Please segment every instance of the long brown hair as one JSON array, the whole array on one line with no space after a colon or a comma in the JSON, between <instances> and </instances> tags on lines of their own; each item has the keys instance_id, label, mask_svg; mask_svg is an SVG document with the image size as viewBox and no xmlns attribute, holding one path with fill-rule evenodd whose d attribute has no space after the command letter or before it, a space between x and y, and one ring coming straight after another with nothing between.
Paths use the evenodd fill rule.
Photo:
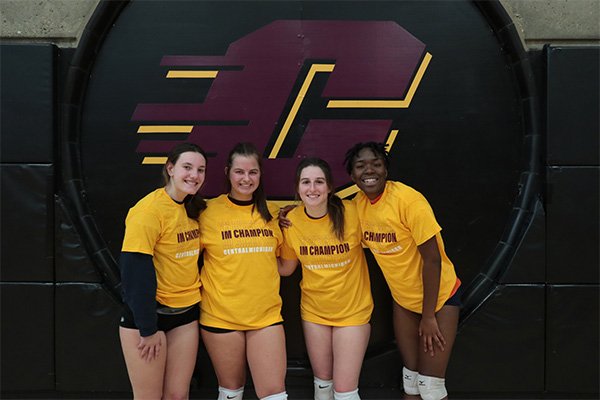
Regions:
<instances>
[{"instance_id":1,"label":"long brown hair","mask_svg":"<svg viewBox=\"0 0 600 400\"><path fill-rule=\"evenodd\" d=\"M170 164L175 165L182 153L193 152L201 154L206 161L207 159L206 153L197 145L192 143L185 142L177 145L168 153L167 160L161 172L165 182L165 186L169 184L171 179L167 170L167 166ZM197 219L201 211L205 209L207 205L204 199L197 191L194 195L187 195L184 200L184 205L188 218Z\"/></svg>"},{"instance_id":2,"label":"long brown hair","mask_svg":"<svg viewBox=\"0 0 600 400\"><path fill-rule=\"evenodd\" d=\"M229 154L227 164L227 189L229 193L232 189L229 175L235 156L254 157L257 161L261 175L263 170L262 165L262 157L254 145L248 142L243 142L235 145ZM267 203L261 176L258 187L257 187L252 196L253 202L253 212L255 208L266 222L272 221L273 217L269 211Z\"/></svg>"},{"instance_id":3,"label":"long brown hair","mask_svg":"<svg viewBox=\"0 0 600 400\"><path fill-rule=\"evenodd\" d=\"M333 176L329 165L325 160L318 158L311 157L302 159L297 167L296 172L295 187L297 192L300 181L300 178L302 170L310 166L314 166L319 168L323 171L329 191L327 201L327 212L332 223L332 231L339 240L343 240L344 234L344 214L345 208L343 202L334 192Z\"/></svg>"}]
</instances>

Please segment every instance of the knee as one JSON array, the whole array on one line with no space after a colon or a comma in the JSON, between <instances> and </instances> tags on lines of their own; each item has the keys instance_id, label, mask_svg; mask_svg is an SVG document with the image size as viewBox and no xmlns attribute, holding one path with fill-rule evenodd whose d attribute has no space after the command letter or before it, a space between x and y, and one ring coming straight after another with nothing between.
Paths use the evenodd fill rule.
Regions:
<instances>
[{"instance_id":1,"label":"knee","mask_svg":"<svg viewBox=\"0 0 600 400\"><path fill-rule=\"evenodd\" d=\"M170 391L164 393L163 395L163 399L166 400L187 400L189 397L189 390L168 390Z\"/></svg>"},{"instance_id":2,"label":"knee","mask_svg":"<svg viewBox=\"0 0 600 400\"><path fill-rule=\"evenodd\" d=\"M419 374L417 378L418 382L418 390L420 395L423 400L441 400L447 397L447 392L445 386L445 379L429 376L421 375Z\"/></svg>"}]
</instances>

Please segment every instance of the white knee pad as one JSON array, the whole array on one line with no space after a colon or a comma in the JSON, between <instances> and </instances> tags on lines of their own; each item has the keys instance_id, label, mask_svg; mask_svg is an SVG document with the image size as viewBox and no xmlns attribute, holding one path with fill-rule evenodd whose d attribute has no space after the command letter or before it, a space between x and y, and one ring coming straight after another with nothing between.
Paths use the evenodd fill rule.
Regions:
<instances>
[{"instance_id":1,"label":"white knee pad","mask_svg":"<svg viewBox=\"0 0 600 400\"><path fill-rule=\"evenodd\" d=\"M402 371L403 377L403 388L406 394L411 395L420 395L419 391L417 378L418 376L418 372L409 369L404 366Z\"/></svg>"},{"instance_id":2,"label":"white knee pad","mask_svg":"<svg viewBox=\"0 0 600 400\"><path fill-rule=\"evenodd\" d=\"M421 375L419 373L418 378L418 385L419 393L423 400L441 400L447 396L447 392L445 386L445 379L441 378L434 377Z\"/></svg>"},{"instance_id":3,"label":"white knee pad","mask_svg":"<svg viewBox=\"0 0 600 400\"><path fill-rule=\"evenodd\" d=\"M334 400L333 391L333 380L323 380L315 376L314 379L314 400Z\"/></svg>"},{"instance_id":4,"label":"white knee pad","mask_svg":"<svg viewBox=\"0 0 600 400\"><path fill-rule=\"evenodd\" d=\"M284 391L282 392L264 397L259 400L286 400L288 397L286 391Z\"/></svg>"},{"instance_id":5,"label":"white knee pad","mask_svg":"<svg viewBox=\"0 0 600 400\"><path fill-rule=\"evenodd\" d=\"M216 400L242 400L243 398L244 387L232 390L233 389L229 389L219 386L218 390L219 392L218 399Z\"/></svg>"},{"instance_id":6,"label":"white knee pad","mask_svg":"<svg viewBox=\"0 0 600 400\"><path fill-rule=\"evenodd\" d=\"M336 392L334 389L334 399L337 400L360 400L360 397L358 393L358 388L354 390L349 392Z\"/></svg>"}]
</instances>

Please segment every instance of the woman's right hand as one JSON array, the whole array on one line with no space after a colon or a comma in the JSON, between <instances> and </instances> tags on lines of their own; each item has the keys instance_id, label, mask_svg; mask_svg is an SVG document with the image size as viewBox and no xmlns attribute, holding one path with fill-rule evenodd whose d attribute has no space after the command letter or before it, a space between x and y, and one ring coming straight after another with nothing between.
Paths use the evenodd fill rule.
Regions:
<instances>
[{"instance_id":1,"label":"woman's right hand","mask_svg":"<svg viewBox=\"0 0 600 400\"><path fill-rule=\"evenodd\" d=\"M138 345L138 349L140 352L140 357L144 360L149 363L155 359L159 356L162 345L166 342L166 337L163 331L158 331L152 335L145 337L140 337L140 341Z\"/></svg>"}]
</instances>

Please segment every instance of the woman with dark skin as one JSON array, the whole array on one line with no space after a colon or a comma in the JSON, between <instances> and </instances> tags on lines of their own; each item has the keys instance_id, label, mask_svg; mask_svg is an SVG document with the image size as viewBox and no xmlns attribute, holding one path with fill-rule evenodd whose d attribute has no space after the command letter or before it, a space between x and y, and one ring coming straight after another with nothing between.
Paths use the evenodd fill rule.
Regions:
<instances>
[{"instance_id":1,"label":"woman with dark skin","mask_svg":"<svg viewBox=\"0 0 600 400\"><path fill-rule=\"evenodd\" d=\"M363 234L363 241L370 248L383 273L394 298L393 311L394 327L397 344L404 362L403 375L404 388L407 399L443 400L447 398L444 378L457 331L460 301L457 291L460 285L453 266L445 252L439 226L427 201L419 192L404 184L387 180L389 163L388 155L383 144L369 142L356 144L346 154L346 170L360 190L354 200L358 208Z\"/></svg>"}]
</instances>

